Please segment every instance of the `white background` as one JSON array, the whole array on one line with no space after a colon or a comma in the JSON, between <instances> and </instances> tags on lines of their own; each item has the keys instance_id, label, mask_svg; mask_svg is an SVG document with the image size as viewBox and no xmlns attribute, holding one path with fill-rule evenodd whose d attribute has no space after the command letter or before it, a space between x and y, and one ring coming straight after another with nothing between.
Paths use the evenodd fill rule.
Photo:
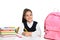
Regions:
<instances>
[{"instance_id":1,"label":"white background","mask_svg":"<svg viewBox=\"0 0 60 40\"><path fill-rule=\"evenodd\" d=\"M19 26L22 20L22 17L23 11L26 7L27 8L31 9L33 13L33 18L34 20L39 22L40 28L41 26L42 35L43 37L44 31L44 21L47 15L52 12L60 11L60 1L58 0L0 0L0 27L11 26Z\"/></svg>"}]
</instances>

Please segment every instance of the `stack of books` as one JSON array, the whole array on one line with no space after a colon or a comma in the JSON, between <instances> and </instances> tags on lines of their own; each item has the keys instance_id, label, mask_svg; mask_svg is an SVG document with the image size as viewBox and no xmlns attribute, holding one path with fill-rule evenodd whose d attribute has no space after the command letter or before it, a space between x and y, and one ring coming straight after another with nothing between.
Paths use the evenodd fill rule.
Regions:
<instances>
[{"instance_id":1,"label":"stack of books","mask_svg":"<svg viewBox=\"0 0 60 40\"><path fill-rule=\"evenodd\" d=\"M18 28L12 27L5 27L2 29L0 29L0 35L14 35L18 33L19 27Z\"/></svg>"}]
</instances>

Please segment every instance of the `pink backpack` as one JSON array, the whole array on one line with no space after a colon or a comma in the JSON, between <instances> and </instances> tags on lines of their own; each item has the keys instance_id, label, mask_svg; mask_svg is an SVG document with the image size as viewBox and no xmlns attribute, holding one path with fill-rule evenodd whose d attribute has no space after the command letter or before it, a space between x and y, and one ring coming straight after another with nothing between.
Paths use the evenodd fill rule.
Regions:
<instances>
[{"instance_id":1,"label":"pink backpack","mask_svg":"<svg viewBox=\"0 0 60 40\"><path fill-rule=\"evenodd\" d=\"M48 39L53 39L60 40L60 12L53 12L49 14L46 18L44 24L44 30L45 28L44 32L45 30L45 36L44 37Z\"/></svg>"}]
</instances>

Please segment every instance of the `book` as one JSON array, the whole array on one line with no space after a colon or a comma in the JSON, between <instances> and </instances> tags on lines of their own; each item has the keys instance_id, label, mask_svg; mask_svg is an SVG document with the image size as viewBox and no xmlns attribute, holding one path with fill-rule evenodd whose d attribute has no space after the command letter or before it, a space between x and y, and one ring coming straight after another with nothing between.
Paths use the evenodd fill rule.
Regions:
<instances>
[{"instance_id":1,"label":"book","mask_svg":"<svg viewBox=\"0 0 60 40\"><path fill-rule=\"evenodd\" d=\"M4 29L0 29L0 35L11 35L9 34L13 35L17 34L19 29L19 26L18 28L12 27L4 27Z\"/></svg>"}]
</instances>

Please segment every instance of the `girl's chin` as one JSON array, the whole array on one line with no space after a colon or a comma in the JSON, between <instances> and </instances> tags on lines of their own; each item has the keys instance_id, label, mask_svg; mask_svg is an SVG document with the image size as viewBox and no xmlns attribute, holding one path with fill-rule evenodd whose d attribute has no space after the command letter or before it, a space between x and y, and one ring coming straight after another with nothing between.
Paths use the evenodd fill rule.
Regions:
<instances>
[{"instance_id":1,"label":"girl's chin","mask_svg":"<svg viewBox=\"0 0 60 40\"><path fill-rule=\"evenodd\" d=\"M30 22L32 22L32 20L27 21Z\"/></svg>"}]
</instances>

